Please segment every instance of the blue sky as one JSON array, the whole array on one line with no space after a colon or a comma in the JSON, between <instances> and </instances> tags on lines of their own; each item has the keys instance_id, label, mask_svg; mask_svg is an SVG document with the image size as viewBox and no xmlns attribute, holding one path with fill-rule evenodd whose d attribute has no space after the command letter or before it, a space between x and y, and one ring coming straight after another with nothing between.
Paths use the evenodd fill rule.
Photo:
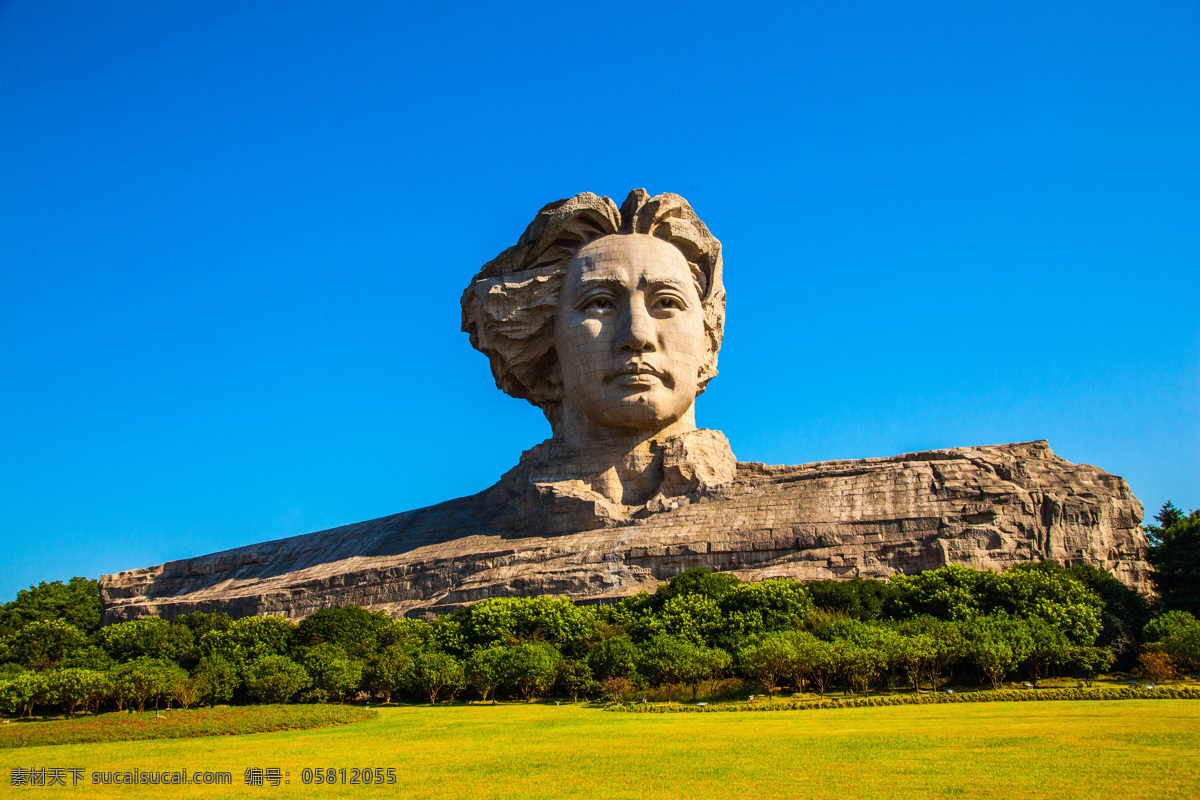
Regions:
<instances>
[{"instance_id":1,"label":"blue sky","mask_svg":"<svg viewBox=\"0 0 1200 800\"><path fill-rule=\"evenodd\" d=\"M495 390L486 363L459 330L459 294L477 268L515 240L541 204L586 190L621 198L633 187L684 194L724 245L729 317L719 376L697 403L697 423L726 431L740 460L793 463L1045 438L1059 455L1125 476L1151 516L1164 501L1200 506L1200 3L1103 3L465 4L0 0L0 545L0 602L34 582L129 569L394 513L484 489L549 431L538 410Z\"/></svg>"}]
</instances>

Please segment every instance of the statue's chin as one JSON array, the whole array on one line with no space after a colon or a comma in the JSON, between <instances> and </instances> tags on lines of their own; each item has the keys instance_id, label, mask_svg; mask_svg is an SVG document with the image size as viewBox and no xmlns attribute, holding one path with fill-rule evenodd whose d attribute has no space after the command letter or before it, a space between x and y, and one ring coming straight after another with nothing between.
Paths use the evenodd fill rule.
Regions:
<instances>
[{"instance_id":1,"label":"statue's chin","mask_svg":"<svg viewBox=\"0 0 1200 800\"><path fill-rule=\"evenodd\" d=\"M653 398L644 396L631 397L608 407L602 412L590 417L593 424L603 427L626 431L653 432L666 428L679 420L686 412L688 408L678 409L668 403L656 402Z\"/></svg>"}]
</instances>

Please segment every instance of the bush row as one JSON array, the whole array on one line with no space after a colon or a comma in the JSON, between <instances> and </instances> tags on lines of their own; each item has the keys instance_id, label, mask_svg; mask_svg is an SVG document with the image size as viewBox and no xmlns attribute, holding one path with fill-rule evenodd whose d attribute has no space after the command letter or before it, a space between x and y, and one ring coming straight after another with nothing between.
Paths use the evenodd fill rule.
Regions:
<instances>
[{"instance_id":1,"label":"bush row","mask_svg":"<svg viewBox=\"0 0 1200 800\"><path fill-rule=\"evenodd\" d=\"M915 695L910 694L869 697L832 698L815 700L733 703L713 705L613 704L605 710L629 713L700 713L715 712L813 710L847 708L880 707L956 703L1054 701L1090 700L1095 701L1144 699L1200 699L1200 687L1123 687L1119 688L1094 687L1090 688L1027 690L990 690L966 693Z\"/></svg>"},{"instance_id":2,"label":"bush row","mask_svg":"<svg viewBox=\"0 0 1200 800\"><path fill-rule=\"evenodd\" d=\"M533 699L544 696L626 699L657 686L669 701L677 690L714 697L721 678L734 676L759 682L770 696L782 687L826 693L836 687L868 695L873 687L937 688L948 680L999 687L1013 675L1035 681L1057 673L1089 681L1135 653L1147 677L1160 682L1179 669L1200 669L1200 622L1184 611L1148 616L1142 598L1100 570L1043 563L994 572L954 566L882 581L824 581L802 584L786 578L745 584L732 575L696 569L682 573L652 594L644 592L610 605L580 606L558 598L491 599L437 618L397 620L353 606L318 611L298 623L279 617L232 619L227 614L197 612L169 621L151 617L100 627L96 587L82 580L34 587L0 610L0 710L29 717L37 710L75 711L225 703L339 702L358 697L423 699L433 703L456 697Z\"/></svg>"}]
</instances>

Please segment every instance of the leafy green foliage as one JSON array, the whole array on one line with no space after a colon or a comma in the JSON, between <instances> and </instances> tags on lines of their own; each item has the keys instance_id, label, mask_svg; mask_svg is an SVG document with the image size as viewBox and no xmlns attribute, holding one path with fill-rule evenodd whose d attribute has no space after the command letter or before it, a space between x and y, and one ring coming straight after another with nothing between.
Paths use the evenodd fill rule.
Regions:
<instances>
[{"instance_id":1,"label":"leafy green foliage","mask_svg":"<svg viewBox=\"0 0 1200 800\"><path fill-rule=\"evenodd\" d=\"M518 643L505 648L503 664L503 681L506 686L529 701L542 696L554 684L562 657L557 649L544 642L528 641Z\"/></svg>"},{"instance_id":2,"label":"leafy green foliage","mask_svg":"<svg viewBox=\"0 0 1200 800\"><path fill-rule=\"evenodd\" d=\"M303 667L285 656L279 655L264 655L250 662L246 669L245 685L250 696L260 702L269 703L286 703L297 694L311 685L311 677Z\"/></svg>"},{"instance_id":3,"label":"leafy green foliage","mask_svg":"<svg viewBox=\"0 0 1200 800\"><path fill-rule=\"evenodd\" d=\"M176 660L190 655L194 644L191 630L187 626L170 623L163 619L150 617L128 621L103 627L100 632L100 641L105 651L117 662L126 662L141 658Z\"/></svg>"},{"instance_id":4,"label":"leafy green foliage","mask_svg":"<svg viewBox=\"0 0 1200 800\"><path fill-rule=\"evenodd\" d=\"M199 658L219 656L241 667L252 661L266 657L284 655L289 652L289 641L297 625L286 618L274 616L244 618L233 621L227 629L222 630L216 629L210 630L203 635L197 647Z\"/></svg>"},{"instance_id":5,"label":"leafy green foliage","mask_svg":"<svg viewBox=\"0 0 1200 800\"><path fill-rule=\"evenodd\" d=\"M388 627L391 621L383 611L371 612L356 606L321 609L301 620L294 632L291 643L293 647L310 647L322 644L329 644L339 647L349 655L359 658L375 650L381 631Z\"/></svg>"},{"instance_id":6,"label":"leafy green foliage","mask_svg":"<svg viewBox=\"0 0 1200 800\"><path fill-rule=\"evenodd\" d=\"M5 642L7 652L5 660L11 660L33 669L43 670L55 667L65 660L79 653L86 647L87 641L83 632L63 620L49 619L29 622Z\"/></svg>"},{"instance_id":7,"label":"leafy green foliage","mask_svg":"<svg viewBox=\"0 0 1200 800\"><path fill-rule=\"evenodd\" d=\"M598 692L600 688L599 682L595 680L591 669L585 661L578 659L565 659L560 665L558 671L558 684L565 693L570 696L573 702L577 702L580 696Z\"/></svg>"},{"instance_id":8,"label":"leafy green foliage","mask_svg":"<svg viewBox=\"0 0 1200 800\"><path fill-rule=\"evenodd\" d=\"M61 581L43 582L18 592L15 600L0 607L0 639L15 633L31 622L55 620L65 622L87 635L98 629L101 618L102 604L97 581L75 576L64 585Z\"/></svg>"},{"instance_id":9,"label":"leafy green foliage","mask_svg":"<svg viewBox=\"0 0 1200 800\"><path fill-rule=\"evenodd\" d=\"M1161 526L1146 525L1145 529L1151 542L1147 556L1154 569L1152 580L1165 609L1186 611L1200 617L1200 508L1185 514L1168 501L1156 516Z\"/></svg>"},{"instance_id":10,"label":"leafy green foliage","mask_svg":"<svg viewBox=\"0 0 1200 800\"><path fill-rule=\"evenodd\" d=\"M1178 666L1191 671L1200 671L1200 622L1191 614L1185 611L1169 611L1147 624L1145 631L1148 651L1166 653Z\"/></svg>"},{"instance_id":11,"label":"leafy green foliage","mask_svg":"<svg viewBox=\"0 0 1200 800\"><path fill-rule=\"evenodd\" d=\"M412 684L414 675L414 664L413 651L401 644L397 643L388 646L369 657L364 672L366 686L369 690L383 694L386 700L390 701L393 695L401 693Z\"/></svg>"},{"instance_id":12,"label":"leafy green foliage","mask_svg":"<svg viewBox=\"0 0 1200 800\"><path fill-rule=\"evenodd\" d=\"M614 678L635 681L639 678L638 671L638 663L641 657L638 647L629 636L621 635L602 640L595 645L588 654L587 661L597 679L603 681Z\"/></svg>"},{"instance_id":13,"label":"leafy green foliage","mask_svg":"<svg viewBox=\"0 0 1200 800\"><path fill-rule=\"evenodd\" d=\"M774 632L762 636L741 650L738 655L738 661L743 671L751 675L761 683L770 697L778 690L780 678L792 673L798 656L792 637L782 632Z\"/></svg>"},{"instance_id":14,"label":"leafy green foliage","mask_svg":"<svg viewBox=\"0 0 1200 800\"><path fill-rule=\"evenodd\" d=\"M703 676L692 675L693 663L699 656L696 644L665 634L659 634L640 648L639 672L655 684L668 686L668 693L675 683L699 681Z\"/></svg>"},{"instance_id":15,"label":"leafy green foliage","mask_svg":"<svg viewBox=\"0 0 1200 800\"><path fill-rule=\"evenodd\" d=\"M99 704L100 700L112 690L107 674L98 671L76 668L66 668L45 673L48 690L47 694L61 707L66 717L71 717L80 706L86 707Z\"/></svg>"},{"instance_id":16,"label":"leafy green foliage","mask_svg":"<svg viewBox=\"0 0 1200 800\"><path fill-rule=\"evenodd\" d=\"M414 684L429 697L431 704L436 704L438 695L444 692L452 697L464 686L465 681L462 663L450 654L436 650L422 652L416 659L414 665Z\"/></svg>"},{"instance_id":17,"label":"leafy green foliage","mask_svg":"<svg viewBox=\"0 0 1200 800\"><path fill-rule=\"evenodd\" d=\"M849 580L823 580L810 582L805 584L817 608L842 614L858 620L877 620L883 618L886 610L896 593L896 586L880 581L857 578Z\"/></svg>"},{"instance_id":18,"label":"leafy green foliage","mask_svg":"<svg viewBox=\"0 0 1200 800\"><path fill-rule=\"evenodd\" d=\"M48 684L48 680L44 673L27 672L19 675L11 680L0 682L0 707L5 713L23 716L27 718L31 716L34 707L44 695Z\"/></svg>"},{"instance_id":19,"label":"leafy green foliage","mask_svg":"<svg viewBox=\"0 0 1200 800\"><path fill-rule=\"evenodd\" d=\"M136 706L139 712L144 710L146 705L152 701L156 704L168 695L174 682L187 678L187 673L171 661L143 656L131 661L117 665L109 673L114 697L118 704L119 709L128 706Z\"/></svg>"},{"instance_id":20,"label":"leafy green foliage","mask_svg":"<svg viewBox=\"0 0 1200 800\"><path fill-rule=\"evenodd\" d=\"M363 666L358 660L351 658L341 646L328 642L323 642L307 649L301 663L312 679L312 688L319 693L318 697L335 699L342 701L359 686L363 675Z\"/></svg>"},{"instance_id":21,"label":"leafy green foliage","mask_svg":"<svg viewBox=\"0 0 1200 800\"><path fill-rule=\"evenodd\" d=\"M565 599L548 597L485 600L449 615L448 621L457 625L463 652L494 645L506 645L525 640L539 640L551 644L566 654L583 654L596 636L596 620L588 611Z\"/></svg>"},{"instance_id":22,"label":"leafy green foliage","mask_svg":"<svg viewBox=\"0 0 1200 800\"><path fill-rule=\"evenodd\" d=\"M218 655L210 655L200 660L192 675L197 681L201 699L211 705L229 703L242 684L241 672L236 664Z\"/></svg>"},{"instance_id":23,"label":"leafy green foliage","mask_svg":"<svg viewBox=\"0 0 1200 800\"><path fill-rule=\"evenodd\" d=\"M492 646L475 650L464 664L464 677L466 685L479 694L481 700L486 702L490 696L494 697L494 692L504 681L508 655L505 647L500 645Z\"/></svg>"}]
</instances>

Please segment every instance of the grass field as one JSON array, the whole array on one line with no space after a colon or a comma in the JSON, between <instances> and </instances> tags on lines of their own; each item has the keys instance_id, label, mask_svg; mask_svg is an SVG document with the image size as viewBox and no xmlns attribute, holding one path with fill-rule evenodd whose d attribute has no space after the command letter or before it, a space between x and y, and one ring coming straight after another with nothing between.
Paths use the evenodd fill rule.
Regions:
<instances>
[{"instance_id":1,"label":"grass field","mask_svg":"<svg viewBox=\"0 0 1200 800\"><path fill-rule=\"evenodd\" d=\"M375 719L340 727L227 737L34 747L0 751L4 793L19 797L46 791L40 788L9 788L12 768L83 767L85 784L64 790L75 796L124 798L263 797L565 798L827 798L953 796L977 798L1194 797L1200 782L1200 702L1181 700L1131 700L1118 702L1000 703L833 710L818 713L635 715L572 706L524 705L388 708ZM91 772L136 770L231 772L232 786L91 786ZM394 767L395 785L303 785L303 768L345 768ZM244 786L246 767L277 767L288 774L288 786Z\"/></svg>"}]
</instances>

